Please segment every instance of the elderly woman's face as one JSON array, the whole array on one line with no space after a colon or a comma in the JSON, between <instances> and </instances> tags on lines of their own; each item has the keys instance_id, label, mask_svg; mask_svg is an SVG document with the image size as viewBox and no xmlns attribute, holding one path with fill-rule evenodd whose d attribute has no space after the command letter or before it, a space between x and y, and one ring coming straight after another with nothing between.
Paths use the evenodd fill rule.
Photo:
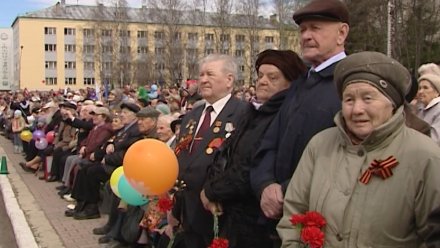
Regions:
<instances>
[{"instance_id":1,"label":"elderly woman's face","mask_svg":"<svg viewBox=\"0 0 440 248\"><path fill-rule=\"evenodd\" d=\"M420 81L418 90L417 94L417 98L425 107L435 98L439 96L439 92L434 88L430 82L426 80L421 80L423 81Z\"/></svg>"},{"instance_id":2,"label":"elderly woman's face","mask_svg":"<svg viewBox=\"0 0 440 248\"><path fill-rule=\"evenodd\" d=\"M393 114L393 106L390 100L376 88L367 83L360 82L350 83L345 89L342 96L342 112L347 129L359 139L363 140L371 134L373 130L383 124L391 118Z\"/></svg>"},{"instance_id":3,"label":"elderly woman's face","mask_svg":"<svg viewBox=\"0 0 440 248\"><path fill-rule=\"evenodd\" d=\"M275 66L271 64L262 64L259 68L258 74L258 78L256 88L256 97L259 102L263 103L270 99L273 95L283 90L288 88L290 84L288 80L284 76L282 72Z\"/></svg>"}]
</instances>

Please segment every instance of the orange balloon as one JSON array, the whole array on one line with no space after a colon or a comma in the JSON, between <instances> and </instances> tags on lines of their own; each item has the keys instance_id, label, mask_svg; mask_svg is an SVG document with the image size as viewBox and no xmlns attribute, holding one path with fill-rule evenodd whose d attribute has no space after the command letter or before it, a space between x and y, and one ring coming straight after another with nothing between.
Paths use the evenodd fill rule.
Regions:
<instances>
[{"instance_id":1,"label":"orange balloon","mask_svg":"<svg viewBox=\"0 0 440 248\"><path fill-rule=\"evenodd\" d=\"M161 195L171 189L174 185L178 175L178 161L173 151L164 142L154 139L143 139L130 146L125 155L123 161L123 168L125 176L130 185L140 193L146 195Z\"/></svg>"}]
</instances>

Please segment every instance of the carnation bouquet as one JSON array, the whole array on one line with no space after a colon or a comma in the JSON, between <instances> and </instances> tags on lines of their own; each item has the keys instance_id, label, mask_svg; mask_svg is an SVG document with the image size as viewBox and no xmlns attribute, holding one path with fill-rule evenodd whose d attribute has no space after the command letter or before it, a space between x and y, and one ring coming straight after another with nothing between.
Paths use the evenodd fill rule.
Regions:
<instances>
[{"instance_id":1,"label":"carnation bouquet","mask_svg":"<svg viewBox=\"0 0 440 248\"><path fill-rule=\"evenodd\" d=\"M321 229L327 224L323 216L319 212L311 211L304 214L295 214L290 217L290 222L300 230L300 241L296 241L300 243L300 247L317 248L322 248L324 244L324 234Z\"/></svg>"}]
</instances>

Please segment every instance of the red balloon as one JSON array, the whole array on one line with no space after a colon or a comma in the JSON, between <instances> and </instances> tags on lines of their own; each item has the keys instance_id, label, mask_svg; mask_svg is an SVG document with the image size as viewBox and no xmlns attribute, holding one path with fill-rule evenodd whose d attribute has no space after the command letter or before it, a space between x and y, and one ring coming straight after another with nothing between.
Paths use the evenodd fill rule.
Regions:
<instances>
[{"instance_id":1,"label":"red balloon","mask_svg":"<svg viewBox=\"0 0 440 248\"><path fill-rule=\"evenodd\" d=\"M55 138L55 132L53 131L51 131L47 133L46 135L46 139L50 145L51 144L52 144Z\"/></svg>"}]
</instances>

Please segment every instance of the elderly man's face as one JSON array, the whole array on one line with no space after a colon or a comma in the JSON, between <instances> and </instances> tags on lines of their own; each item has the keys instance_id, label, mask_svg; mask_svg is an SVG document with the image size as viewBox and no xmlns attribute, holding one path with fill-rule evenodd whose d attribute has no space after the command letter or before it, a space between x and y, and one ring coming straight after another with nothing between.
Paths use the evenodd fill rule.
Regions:
<instances>
[{"instance_id":1,"label":"elderly man's face","mask_svg":"<svg viewBox=\"0 0 440 248\"><path fill-rule=\"evenodd\" d=\"M263 64L259 67L256 93L257 99L260 103L263 103L270 99L273 95L283 90L288 88L290 84L288 80L284 76L282 72L275 66L271 64Z\"/></svg>"},{"instance_id":2,"label":"elderly man's face","mask_svg":"<svg viewBox=\"0 0 440 248\"><path fill-rule=\"evenodd\" d=\"M159 119L157 123L157 134L160 141L166 142L174 135L170 127L170 124L163 120Z\"/></svg>"},{"instance_id":3,"label":"elderly man's face","mask_svg":"<svg viewBox=\"0 0 440 248\"><path fill-rule=\"evenodd\" d=\"M199 84L199 90L202 97L208 102L212 104L213 103L229 94L232 88L234 79L232 74L224 72L224 61L218 60L220 61L215 61L207 62L201 65L198 84Z\"/></svg>"},{"instance_id":4,"label":"elderly man's face","mask_svg":"<svg viewBox=\"0 0 440 248\"><path fill-rule=\"evenodd\" d=\"M315 67L331 57L344 50L344 43L347 36L349 28L347 24L338 22L325 21L319 20L305 20L301 22L300 27L301 47L304 60L311 62Z\"/></svg>"},{"instance_id":5,"label":"elderly man's face","mask_svg":"<svg viewBox=\"0 0 440 248\"><path fill-rule=\"evenodd\" d=\"M359 81L348 85L345 89L342 96L342 112L348 131L355 135L358 139L362 140L369 136L373 131L376 128L388 121L393 116L393 106L390 100L376 88L370 84Z\"/></svg>"},{"instance_id":6,"label":"elderly man's face","mask_svg":"<svg viewBox=\"0 0 440 248\"><path fill-rule=\"evenodd\" d=\"M121 115L120 113L121 119L123 124L126 125L130 123L136 119L136 114L133 112L125 108L121 110Z\"/></svg>"},{"instance_id":7,"label":"elderly man's face","mask_svg":"<svg viewBox=\"0 0 440 248\"><path fill-rule=\"evenodd\" d=\"M151 131L156 125L156 119L155 119L148 117L138 117L138 124L139 130L140 132L145 134Z\"/></svg>"}]
</instances>

